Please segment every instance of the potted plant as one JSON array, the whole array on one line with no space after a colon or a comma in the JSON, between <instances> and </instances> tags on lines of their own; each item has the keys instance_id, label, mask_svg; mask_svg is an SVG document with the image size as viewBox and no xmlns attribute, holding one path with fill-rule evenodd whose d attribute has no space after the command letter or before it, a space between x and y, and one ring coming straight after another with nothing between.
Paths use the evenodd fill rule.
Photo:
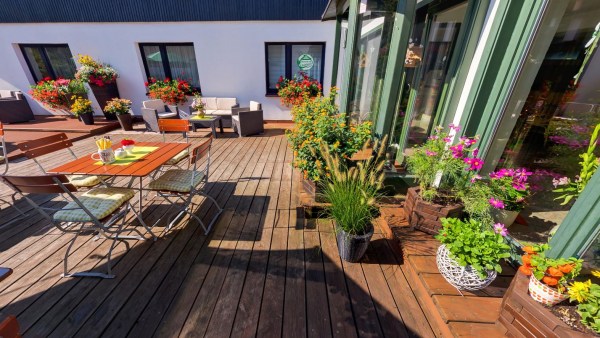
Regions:
<instances>
[{"instance_id":1,"label":"potted plant","mask_svg":"<svg viewBox=\"0 0 600 338\"><path fill-rule=\"evenodd\" d=\"M483 166L483 161L477 157L479 151L474 146L478 138L460 137L457 142L453 144L454 135L461 127L450 124L448 132L444 132L443 127L436 127L434 133L422 146L416 148L415 152L407 158L407 170L414 175L419 185L408 189L404 205L404 209L410 225L414 228L432 234L437 234L442 226L441 219L450 217L457 218L461 217L464 206L460 204L459 196L465 196L464 192L470 185L476 176L476 172Z\"/></svg>"},{"instance_id":2,"label":"potted plant","mask_svg":"<svg viewBox=\"0 0 600 338\"><path fill-rule=\"evenodd\" d=\"M582 260L575 258L551 258L546 256L545 252L549 247L546 245L542 247L525 247L526 254L522 256L523 264L518 270L524 274L531 276L529 283L529 294L535 300L547 306L552 306L567 299L567 289L568 283L577 277L582 267Z\"/></svg>"},{"instance_id":3,"label":"potted plant","mask_svg":"<svg viewBox=\"0 0 600 338\"><path fill-rule=\"evenodd\" d=\"M48 77L41 80L36 84L31 86L30 95L36 100L40 102L45 106L53 110L63 111L69 114L69 110L73 102L72 98L74 95L82 97L85 97L86 91L82 81L59 78L55 80Z\"/></svg>"},{"instance_id":4,"label":"potted plant","mask_svg":"<svg viewBox=\"0 0 600 338\"><path fill-rule=\"evenodd\" d=\"M510 257L510 247L504 238L508 233L503 224L494 224L492 228L476 220L470 219L465 221L455 218L446 218L442 220L443 226L436 238L442 244L437 250L436 260L439 271L449 283L458 289L473 291L482 289L488 286L502 270L500 263L502 259Z\"/></svg>"},{"instance_id":5,"label":"potted plant","mask_svg":"<svg viewBox=\"0 0 600 338\"><path fill-rule=\"evenodd\" d=\"M108 64L104 64L95 60L91 57L87 55L83 55L79 54L77 60L80 65L75 75L76 79L89 84L90 87L103 112L109 100L119 96L118 88L116 82L118 75L117 71ZM106 120L115 120L116 116L113 114L105 114Z\"/></svg>"},{"instance_id":6,"label":"potted plant","mask_svg":"<svg viewBox=\"0 0 600 338\"><path fill-rule=\"evenodd\" d=\"M121 126L124 131L129 131L133 130L133 123L132 116L130 112L131 106L131 101L127 99L114 98L108 101L104 109L105 115L109 115L116 116Z\"/></svg>"},{"instance_id":7,"label":"potted plant","mask_svg":"<svg viewBox=\"0 0 600 338\"><path fill-rule=\"evenodd\" d=\"M339 254L341 258L349 262L358 262L362 257L367 249L374 230L372 220L376 215L378 210L375 204L375 199L379 191L383 186L384 175L383 170L385 162L385 139L381 144L377 143L375 147L380 144L378 154L367 160L358 162L356 166L349 168L341 157L330 150L328 144L322 143L320 150L330 171L323 187L323 195L329 204L326 208L327 214L334 219Z\"/></svg>"},{"instance_id":8,"label":"potted plant","mask_svg":"<svg viewBox=\"0 0 600 338\"><path fill-rule=\"evenodd\" d=\"M527 182L528 178L532 173L523 167L518 169L500 169L499 171L490 173L489 187L491 195L489 199L489 203L492 208L491 214L495 222L503 223L509 226L513 224L520 211L525 207L525 200L529 195L529 185Z\"/></svg>"},{"instance_id":9,"label":"potted plant","mask_svg":"<svg viewBox=\"0 0 600 338\"><path fill-rule=\"evenodd\" d=\"M167 78L163 80L157 80L151 77L149 81L144 84L148 89L148 97L152 99L161 99L165 104L174 105L178 105L187 102L187 95L194 95L196 92L187 81L180 79L170 80L172 79Z\"/></svg>"},{"instance_id":10,"label":"potted plant","mask_svg":"<svg viewBox=\"0 0 600 338\"><path fill-rule=\"evenodd\" d=\"M308 100L300 105L295 105L292 109L292 118L294 122L294 128L285 132L294 155L292 165L302 173L304 190L311 198L321 201L319 190L319 183L326 177L326 172L322 153L318 151L322 142L327 145L331 153L335 154L344 161L349 162L351 157L362 148L371 135L371 121L358 124L348 123L345 113L340 113L335 103L336 91L333 87L328 97L318 96L313 100Z\"/></svg>"},{"instance_id":11,"label":"potted plant","mask_svg":"<svg viewBox=\"0 0 600 338\"><path fill-rule=\"evenodd\" d=\"M82 97L75 97L72 105L71 106L71 111L73 115L77 117L86 125L94 125L94 120L93 111L90 100Z\"/></svg>"},{"instance_id":12,"label":"potted plant","mask_svg":"<svg viewBox=\"0 0 600 338\"><path fill-rule=\"evenodd\" d=\"M281 75L276 86L282 104L288 107L300 104L304 101L306 97L312 98L317 97L322 90L322 85L316 80L310 77L305 72L301 72L292 79L287 79L282 76Z\"/></svg>"},{"instance_id":13,"label":"potted plant","mask_svg":"<svg viewBox=\"0 0 600 338\"><path fill-rule=\"evenodd\" d=\"M204 117L205 115L205 105L200 94L201 93L194 93L194 98L191 105L190 106L192 110L196 111L196 115L200 118Z\"/></svg>"}]
</instances>

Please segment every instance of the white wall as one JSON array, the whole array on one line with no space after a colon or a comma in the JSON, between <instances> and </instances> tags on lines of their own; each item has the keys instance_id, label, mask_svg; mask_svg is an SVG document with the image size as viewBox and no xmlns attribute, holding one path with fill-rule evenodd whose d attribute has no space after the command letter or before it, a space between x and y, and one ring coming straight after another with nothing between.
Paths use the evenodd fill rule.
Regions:
<instances>
[{"instance_id":1,"label":"white wall","mask_svg":"<svg viewBox=\"0 0 600 338\"><path fill-rule=\"evenodd\" d=\"M23 43L67 43L73 55L80 53L89 55L116 68L120 75L117 81L121 97L133 100L133 113L140 114L141 101L146 100L144 82L146 78L138 45L142 42L190 42L194 44L203 96L236 97L241 106L247 106L250 100L262 102L265 119L278 120L290 120L289 109L280 105L278 97L265 97L266 88L265 77L265 42L326 42L325 52L324 87L328 90L330 85L335 33L335 21L324 22L316 21L240 21L236 22L183 22L161 23L58 23L36 24L0 24L0 89L21 90L27 93L33 80L17 45ZM48 114L48 111L31 99L30 103L36 114Z\"/></svg>"}]
</instances>

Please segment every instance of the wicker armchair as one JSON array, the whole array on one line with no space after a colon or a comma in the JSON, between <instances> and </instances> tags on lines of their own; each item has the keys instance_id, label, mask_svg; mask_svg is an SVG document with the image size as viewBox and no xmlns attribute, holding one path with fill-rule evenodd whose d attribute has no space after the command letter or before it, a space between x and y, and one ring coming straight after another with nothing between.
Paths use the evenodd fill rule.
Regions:
<instances>
[{"instance_id":1,"label":"wicker armchair","mask_svg":"<svg viewBox=\"0 0 600 338\"><path fill-rule=\"evenodd\" d=\"M169 119L173 118L178 119L179 117L177 106L165 105L162 100L148 100L143 102L143 107L141 108L143 120L144 120L147 130L152 131L159 132L158 119L169 118Z\"/></svg>"},{"instance_id":2,"label":"wicker armchair","mask_svg":"<svg viewBox=\"0 0 600 338\"><path fill-rule=\"evenodd\" d=\"M232 110L232 128L238 133L240 137L264 133L264 126L262 105L259 103L254 101L250 101L250 107L234 108Z\"/></svg>"}]
</instances>

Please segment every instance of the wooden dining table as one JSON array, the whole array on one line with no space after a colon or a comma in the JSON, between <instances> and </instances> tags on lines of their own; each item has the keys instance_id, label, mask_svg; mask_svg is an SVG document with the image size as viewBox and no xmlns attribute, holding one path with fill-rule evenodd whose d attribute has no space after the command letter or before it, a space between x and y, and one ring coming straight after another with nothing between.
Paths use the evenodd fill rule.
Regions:
<instances>
[{"instance_id":1,"label":"wooden dining table","mask_svg":"<svg viewBox=\"0 0 600 338\"><path fill-rule=\"evenodd\" d=\"M139 177L139 210L142 211L143 187L142 182L143 178L151 174L165 164L176 155L190 146L190 144L184 143L141 142L137 142L134 147L133 154L138 150L144 149L148 152L143 157L131 159L126 158L118 160L111 164L103 164L89 154L54 168L46 171L49 173L71 175L92 175L114 177L131 177L128 187L132 187L135 179ZM114 145L113 149L118 149L119 145ZM157 148L149 152L147 149Z\"/></svg>"}]
</instances>

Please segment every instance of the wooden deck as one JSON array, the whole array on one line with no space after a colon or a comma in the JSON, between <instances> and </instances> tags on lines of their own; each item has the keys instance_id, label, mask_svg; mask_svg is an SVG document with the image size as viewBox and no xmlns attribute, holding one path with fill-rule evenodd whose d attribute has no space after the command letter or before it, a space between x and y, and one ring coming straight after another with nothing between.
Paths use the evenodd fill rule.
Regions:
<instances>
[{"instance_id":1,"label":"wooden deck","mask_svg":"<svg viewBox=\"0 0 600 338\"><path fill-rule=\"evenodd\" d=\"M61 278L63 257L70 235L63 235L31 211L26 219L9 223L17 214L3 204L0 213L0 265L12 268L15 272L0 284L0 318L8 314L16 314L25 336L146 337L154 336L261 337L426 337L441 336L428 322L400 263L401 253L397 245L376 232L364 262L353 264L339 260L331 221L305 220L298 201L299 176L290 166L292 156L282 130L268 129L264 136L237 138L231 133L214 141L208 191L226 209L209 235L205 236L197 223L184 219L169 234L162 233L157 241L131 241L129 251L120 243L113 254L115 279ZM102 269L109 242L82 236L75 244L69 261L75 270ZM156 201L145 201L144 217L149 223L161 216L167 207ZM11 172L24 175L39 173L31 161L22 161L11 165ZM93 139L76 142L74 151L82 157L94 150ZM35 200L48 206L64 205L58 197L35 196ZM64 157L54 155L43 157L43 163L49 167L59 165ZM139 141L161 141L161 136L148 134L132 136ZM209 218L211 212L200 200L196 214ZM182 140L180 136L173 135L168 141ZM1 196L9 191L2 185ZM124 136L115 132L115 139ZM17 205L26 208L22 200Z\"/></svg>"}]
</instances>

